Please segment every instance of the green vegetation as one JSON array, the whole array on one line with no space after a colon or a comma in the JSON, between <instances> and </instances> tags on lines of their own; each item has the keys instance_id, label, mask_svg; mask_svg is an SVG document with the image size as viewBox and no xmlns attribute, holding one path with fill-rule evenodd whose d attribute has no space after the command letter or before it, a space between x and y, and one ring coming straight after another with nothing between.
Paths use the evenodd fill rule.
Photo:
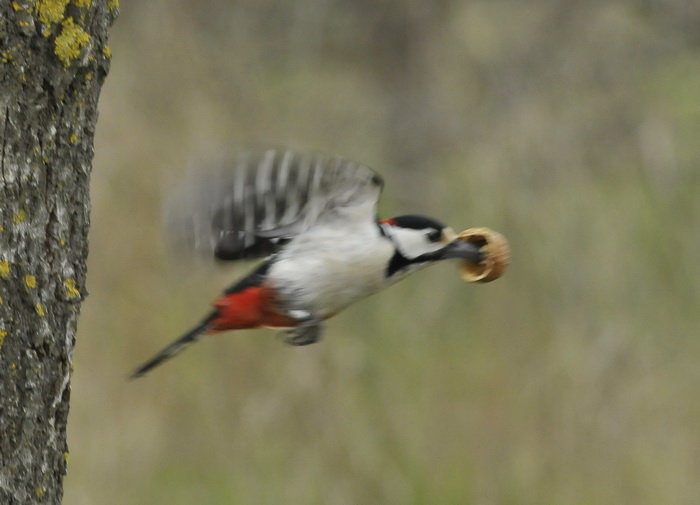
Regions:
<instances>
[{"instance_id":1,"label":"green vegetation","mask_svg":"<svg viewBox=\"0 0 700 505\"><path fill-rule=\"evenodd\" d=\"M647 505L698 503L700 443L699 233L700 97L698 10L684 1L547 1L335 2L328 0L152 3L124 0L112 38L112 69L103 92L92 190L94 206L88 290L76 353L69 440L71 454L65 501L73 505L169 504L359 504ZM464 285L453 264L439 265L355 306L331 321L324 342L304 349L286 348L271 331L245 332L207 339L141 381L125 381L132 368L199 319L219 291L246 271L240 267L203 272L161 250L161 193L184 173L187 163L219 145L267 142L314 147L364 161L387 179L383 216L413 211L436 215L458 230L479 224L501 231L511 240L514 261L505 277L489 285Z\"/></svg>"}]
</instances>

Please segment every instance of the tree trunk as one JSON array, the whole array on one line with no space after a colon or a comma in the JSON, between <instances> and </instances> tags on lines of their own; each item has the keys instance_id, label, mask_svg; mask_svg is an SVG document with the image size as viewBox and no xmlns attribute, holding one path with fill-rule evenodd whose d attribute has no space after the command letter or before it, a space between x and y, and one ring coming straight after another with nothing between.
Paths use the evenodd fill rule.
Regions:
<instances>
[{"instance_id":1,"label":"tree trunk","mask_svg":"<svg viewBox=\"0 0 700 505\"><path fill-rule=\"evenodd\" d=\"M62 496L62 483L67 461L66 424L69 406L71 367L77 321L82 300L86 297L85 283L90 201L88 193L99 92L109 67L110 51L107 42L108 30L117 15L118 0L9 0L0 2L0 503L4 505L39 503L60 504Z\"/></svg>"}]
</instances>

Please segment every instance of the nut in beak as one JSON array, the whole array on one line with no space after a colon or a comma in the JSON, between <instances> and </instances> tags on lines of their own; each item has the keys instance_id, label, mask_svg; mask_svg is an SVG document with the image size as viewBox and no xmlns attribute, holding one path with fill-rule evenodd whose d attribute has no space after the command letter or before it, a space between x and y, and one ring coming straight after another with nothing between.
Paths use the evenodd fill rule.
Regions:
<instances>
[{"instance_id":1,"label":"nut in beak","mask_svg":"<svg viewBox=\"0 0 700 505\"><path fill-rule=\"evenodd\" d=\"M490 282L500 277L503 273L510 261L510 250L507 241L503 235L488 228L482 227L472 228L462 231L457 237L458 240L471 243L478 247L484 255L484 259L478 263L468 260L462 260L459 264L459 269L460 275L464 281L471 282Z\"/></svg>"}]
</instances>

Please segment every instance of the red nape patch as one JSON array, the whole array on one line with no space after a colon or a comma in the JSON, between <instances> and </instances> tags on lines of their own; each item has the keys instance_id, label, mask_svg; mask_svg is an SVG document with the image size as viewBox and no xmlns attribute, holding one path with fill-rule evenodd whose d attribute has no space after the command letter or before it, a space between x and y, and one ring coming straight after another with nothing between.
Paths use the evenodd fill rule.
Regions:
<instances>
[{"instance_id":1,"label":"red nape patch","mask_svg":"<svg viewBox=\"0 0 700 505\"><path fill-rule=\"evenodd\" d=\"M386 218L388 219L383 219L378 222L381 223L390 225L395 226L396 224L396 222L394 218Z\"/></svg>"},{"instance_id":2,"label":"red nape patch","mask_svg":"<svg viewBox=\"0 0 700 505\"><path fill-rule=\"evenodd\" d=\"M275 301L276 297L273 289L266 286L253 286L234 293L227 294L214 302L218 314L212 322L212 332L216 332L228 330L257 328L262 326L271 327L296 327L297 321L279 313Z\"/></svg>"}]
</instances>

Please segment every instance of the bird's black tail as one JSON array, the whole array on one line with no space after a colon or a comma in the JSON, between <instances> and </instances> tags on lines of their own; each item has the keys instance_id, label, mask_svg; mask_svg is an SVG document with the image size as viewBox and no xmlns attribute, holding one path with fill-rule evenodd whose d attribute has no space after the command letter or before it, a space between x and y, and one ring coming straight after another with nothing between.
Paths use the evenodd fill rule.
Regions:
<instances>
[{"instance_id":1,"label":"bird's black tail","mask_svg":"<svg viewBox=\"0 0 700 505\"><path fill-rule=\"evenodd\" d=\"M217 313L212 313L199 324L190 330L161 351L152 358L138 368L130 377L130 379L138 378L144 375L151 370L177 354L189 345L197 340L199 336L211 327L211 323Z\"/></svg>"}]
</instances>

